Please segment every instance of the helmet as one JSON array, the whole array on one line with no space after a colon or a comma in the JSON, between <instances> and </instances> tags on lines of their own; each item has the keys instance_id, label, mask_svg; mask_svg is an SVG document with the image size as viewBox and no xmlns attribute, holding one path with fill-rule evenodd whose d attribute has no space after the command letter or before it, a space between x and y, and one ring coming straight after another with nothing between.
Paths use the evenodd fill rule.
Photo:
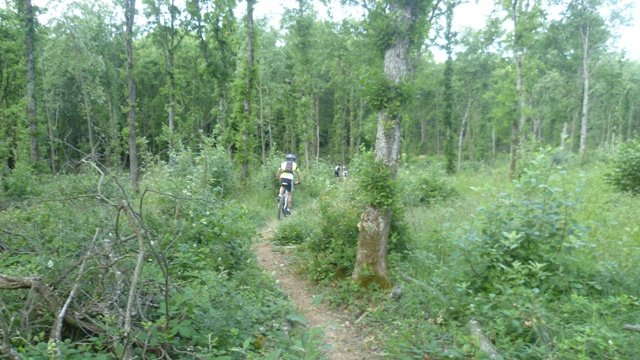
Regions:
<instances>
[{"instance_id":1,"label":"helmet","mask_svg":"<svg viewBox=\"0 0 640 360\"><path fill-rule=\"evenodd\" d=\"M287 154L285 158L286 160L291 161L296 161L296 156L293 154Z\"/></svg>"}]
</instances>

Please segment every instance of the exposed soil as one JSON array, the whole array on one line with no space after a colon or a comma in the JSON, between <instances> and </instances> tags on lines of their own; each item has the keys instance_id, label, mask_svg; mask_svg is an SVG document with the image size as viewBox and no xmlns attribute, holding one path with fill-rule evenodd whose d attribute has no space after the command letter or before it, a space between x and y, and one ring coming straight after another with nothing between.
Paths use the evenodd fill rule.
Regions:
<instances>
[{"instance_id":1,"label":"exposed soil","mask_svg":"<svg viewBox=\"0 0 640 360\"><path fill-rule=\"evenodd\" d=\"M293 273L291 268L292 258L292 249L275 245L270 243L276 223L269 223L262 232L262 238L255 246L259 265L276 279L281 290L287 295L307 321L307 326L311 328L322 328L326 347L325 355L327 359L348 360L375 359L380 357L373 350L375 346L375 341L367 336L360 322L362 318L366 313L358 318L336 311L321 303L313 302L314 292L314 285Z\"/></svg>"}]
</instances>

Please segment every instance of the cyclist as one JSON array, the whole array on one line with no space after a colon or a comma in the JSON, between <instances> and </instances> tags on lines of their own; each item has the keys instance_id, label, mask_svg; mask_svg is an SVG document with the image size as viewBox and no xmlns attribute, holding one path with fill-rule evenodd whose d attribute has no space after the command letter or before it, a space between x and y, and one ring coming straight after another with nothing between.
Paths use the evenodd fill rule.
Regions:
<instances>
[{"instance_id":1,"label":"cyclist","mask_svg":"<svg viewBox=\"0 0 640 360\"><path fill-rule=\"evenodd\" d=\"M277 172L277 177L280 181L280 184L285 183L287 188L288 193L287 202L287 208L284 210L289 214L291 214L292 200L293 184L299 184L301 178L296 161L296 156L293 154L287 154L284 161L281 164ZM280 197L283 194L279 194Z\"/></svg>"}]
</instances>

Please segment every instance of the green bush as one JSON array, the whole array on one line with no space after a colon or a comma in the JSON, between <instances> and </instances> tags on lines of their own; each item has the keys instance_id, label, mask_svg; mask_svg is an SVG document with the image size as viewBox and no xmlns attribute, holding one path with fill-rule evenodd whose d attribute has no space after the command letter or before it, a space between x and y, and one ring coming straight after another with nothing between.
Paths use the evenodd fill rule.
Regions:
<instances>
[{"instance_id":1,"label":"green bush","mask_svg":"<svg viewBox=\"0 0 640 360\"><path fill-rule=\"evenodd\" d=\"M607 182L622 192L627 192L636 195L640 193L640 140L636 140L621 144L613 161L611 172L606 175Z\"/></svg>"},{"instance_id":2,"label":"green bush","mask_svg":"<svg viewBox=\"0 0 640 360\"><path fill-rule=\"evenodd\" d=\"M358 227L359 213L356 208L351 205L346 201L337 203L332 197L322 197L318 205L319 217L319 226L310 235L308 240L304 244L304 251L310 255L303 265L306 269L310 278L317 281L328 279L342 278L350 275L354 265L358 238Z\"/></svg>"},{"instance_id":3,"label":"green bush","mask_svg":"<svg viewBox=\"0 0 640 360\"><path fill-rule=\"evenodd\" d=\"M24 162L17 162L15 169L2 178L2 186L4 194L9 197L15 197L36 196L40 194L40 188L38 185L38 180L32 167Z\"/></svg>"},{"instance_id":4,"label":"green bush","mask_svg":"<svg viewBox=\"0 0 640 360\"><path fill-rule=\"evenodd\" d=\"M310 236L312 229L305 217L301 216L295 216L283 222L280 222L272 239L272 242L279 245L297 245L303 243Z\"/></svg>"},{"instance_id":5,"label":"green bush","mask_svg":"<svg viewBox=\"0 0 640 360\"><path fill-rule=\"evenodd\" d=\"M523 286L545 290L554 290L566 289L573 280L567 272L573 267L570 252L579 229L572 215L574 205L563 190L552 185L552 176L557 174L556 169L549 166L550 162L547 155L543 153L522 165L522 174L516 184L515 194L502 193L495 204L484 211L479 231L468 234L471 246L469 259L474 259L470 264L469 278L478 290L490 292L500 291L505 286Z\"/></svg>"},{"instance_id":6,"label":"green bush","mask_svg":"<svg viewBox=\"0 0 640 360\"><path fill-rule=\"evenodd\" d=\"M451 178L447 178L443 171L435 168L422 168L412 165L402 169L399 177L402 203L406 206L427 206L444 201L453 197L457 194L455 187L450 184Z\"/></svg>"}]
</instances>

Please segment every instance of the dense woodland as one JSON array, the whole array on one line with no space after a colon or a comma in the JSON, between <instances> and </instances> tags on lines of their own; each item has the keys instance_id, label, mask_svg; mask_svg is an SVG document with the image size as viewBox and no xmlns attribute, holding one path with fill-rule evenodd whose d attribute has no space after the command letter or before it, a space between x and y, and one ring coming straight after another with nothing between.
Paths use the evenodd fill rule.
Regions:
<instances>
[{"instance_id":1,"label":"dense woodland","mask_svg":"<svg viewBox=\"0 0 640 360\"><path fill-rule=\"evenodd\" d=\"M55 174L72 166L77 160L89 157L110 167L127 165L131 122L135 122L138 157L167 159L176 147L197 148L201 134L214 137L218 145L231 151L241 164L256 166L273 152L296 152L307 165L322 158L347 163L362 146L370 148L375 141L376 108L390 99L381 80L381 48L393 35L380 15L384 7L368 9L369 19L337 22L322 20L310 1L298 1L299 7L287 10L277 29L263 19L235 15L255 6L254 2L213 1L188 1L180 7L170 1L145 1L138 3L77 2L68 5L62 14L48 14L48 23L37 22L48 9L33 7L27 2L8 2L2 10L1 91L2 135L0 153L5 172L20 161L28 161ZM498 3L485 29L446 29L447 5L454 10L457 2L435 2L423 12L418 35L423 41L413 47L409 66L412 81L403 88L402 151L414 154L444 154L448 137L453 137L452 151L462 160L487 160L510 150L514 118L524 138L559 147L564 129L567 148L580 152L613 146L617 142L631 138L638 129L640 71L636 62L613 50L613 29L625 23L623 6L605 19L603 8L613 5L604 1L560 1L561 17L549 20L547 10L554 1L513 1ZM132 5L131 75L136 89L132 95L127 83L128 61L124 12ZM436 63L428 49L438 45L452 56L449 63Z\"/></svg>"},{"instance_id":2,"label":"dense woodland","mask_svg":"<svg viewBox=\"0 0 640 360\"><path fill-rule=\"evenodd\" d=\"M640 319L638 199L633 194L640 193L640 64L616 48L615 30L626 24L630 2L607 0L497 0L484 29L452 29L459 0L348 1L342 5L361 8L365 16L336 22L317 12L314 1L298 0L296 8L286 9L279 25L254 15L257 0L159 0L66 3L59 14L26 0L6 1L0 11L0 129L0 357L15 359L183 359L315 359L324 356L321 335L309 329L270 277L259 270L251 249L260 228L275 215L275 171L285 153L296 153L304 174L293 216L278 226L274 242L296 247L295 269L316 284L323 300L363 319L361 332L377 340L368 346L373 358L407 359L476 358L535 359L630 359L640 357L637 341ZM334 180L332 166L346 163L350 178ZM447 55L445 61L436 61L435 48Z\"/></svg>"}]
</instances>

